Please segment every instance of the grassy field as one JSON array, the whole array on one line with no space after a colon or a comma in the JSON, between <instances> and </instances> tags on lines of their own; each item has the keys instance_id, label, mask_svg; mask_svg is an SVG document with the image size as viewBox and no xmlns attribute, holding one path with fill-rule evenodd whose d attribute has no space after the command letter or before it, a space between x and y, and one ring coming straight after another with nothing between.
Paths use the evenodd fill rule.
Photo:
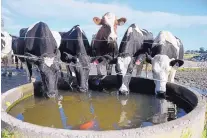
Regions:
<instances>
[{"instance_id":1,"label":"grassy field","mask_svg":"<svg viewBox=\"0 0 207 138\"><path fill-rule=\"evenodd\" d=\"M189 59L195 56L198 56L200 54L184 54L184 59Z\"/></svg>"}]
</instances>

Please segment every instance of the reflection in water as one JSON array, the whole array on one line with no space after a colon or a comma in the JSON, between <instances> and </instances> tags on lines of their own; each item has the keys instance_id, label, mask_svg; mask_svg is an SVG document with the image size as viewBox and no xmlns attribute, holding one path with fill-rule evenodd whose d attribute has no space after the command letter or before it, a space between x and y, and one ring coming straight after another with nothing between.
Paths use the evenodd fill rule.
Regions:
<instances>
[{"instance_id":1,"label":"reflection in water","mask_svg":"<svg viewBox=\"0 0 207 138\"><path fill-rule=\"evenodd\" d=\"M173 120L177 118L178 117L181 117L187 113L184 112L184 114L179 114L179 116L178 115L177 110L177 106L171 102L164 99L155 99L157 100L153 100L154 106L155 111L154 109L154 114L148 121L150 122L143 122L142 127L154 125L152 124L158 124ZM179 110L181 109L180 108L178 108ZM183 109L180 110L183 110L184 111Z\"/></svg>"},{"instance_id":2,"label":"reflection in water","mask_svg":"<svg viewBox=\"0 0 207 138\"><path fill-rule=\"evenodd\" d=\"M60 92L63 96L63 101L57 101L53 99L44 99L31 97L22 101L13 107L8 113L21 120L35 124L45 126L68 129L87 130L106 130L125 129L134 128L142 126L142 127L150 125L157 124L169 121L182 116L186 113L180 108L175 106L175 104L164 99L158 99L153 96L137 94L133 93L127 96L120 96L107 93L93 92L85 94L86 93L82 93L66 92L62 91Z\"/></svg>"}]
</instances>

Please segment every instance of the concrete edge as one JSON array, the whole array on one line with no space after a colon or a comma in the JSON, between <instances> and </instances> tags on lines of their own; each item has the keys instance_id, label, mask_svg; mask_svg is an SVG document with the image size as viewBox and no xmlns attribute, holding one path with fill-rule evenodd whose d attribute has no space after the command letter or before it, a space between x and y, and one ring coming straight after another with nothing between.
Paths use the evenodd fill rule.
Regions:
<instances>
[{"instance_id":1,"label":"concrete edge","mask_svg":"<svg viewBox=\"0 0 207 138\"><path fill-rule=\"evenodd\" d=\"M2 116L1 120L8 126L13 127L18 131L24 132L25 133L23 134L32 132L35 136L35 134L40 134L41 136L68 137L80 137L78 136L85 137L130 137L137 136L145 138L149 137L153 137L157 135L161 135L166 133L167 132L172 132L176 129L177 130L182 130L185 128L191 127L194 123L203 121L203 125L204 123L206 108L206 104L205 100L198 92L191 90L188 89L189 91L194 93L198 100L197 106L189 113L186 115L182 117L172 121L161 124L156 125L142 128L129 129L123 130L100 131L88 131L80 130L82 131L76 130L69 130L53 128L39 126L34 124L27 123L17 119L8 114L7 113L5 109L3 107L1 112ZM31 82L30 84L26 84L12 89L2 94L2 106L6 105L8 109L8 107L5 102L5 98L12 95L15 91L15 94L19 93L20 96L17 99L23 98L24 94L24 93L28 93L29 90L31 94L32 93L33 85ZM27 91L20 91L22 92L18 91L23 89L22 88L25 90L26 87ZM182 87L184 87L183 86L176 84L175 85Z\"/></svg>"}]
</instances>

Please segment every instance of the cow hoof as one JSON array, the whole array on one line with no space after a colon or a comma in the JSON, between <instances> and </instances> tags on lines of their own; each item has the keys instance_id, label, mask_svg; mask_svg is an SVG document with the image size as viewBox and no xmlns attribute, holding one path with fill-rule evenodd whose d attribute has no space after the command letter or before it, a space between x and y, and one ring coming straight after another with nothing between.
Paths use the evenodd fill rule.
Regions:
<instances>
[{"instance_id":1,"label":"cow hoof","mask_svg":"<svg viewBox=\"0 0 207 138\"><path fill-rule=\"evenodd\" d=\"M129 91L119 91L119 93L117 94L124 95L128 95L129 93Z\"/></svg>"}]
</instances>

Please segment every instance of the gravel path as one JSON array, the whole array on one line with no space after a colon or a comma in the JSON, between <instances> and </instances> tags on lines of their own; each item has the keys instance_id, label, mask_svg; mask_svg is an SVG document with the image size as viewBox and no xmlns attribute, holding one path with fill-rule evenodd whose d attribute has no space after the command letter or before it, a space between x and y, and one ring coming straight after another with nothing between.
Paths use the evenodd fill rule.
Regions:
<instances>
[{"instance_id":1,"label":"gravel path","mask_svg":"<svg viewBox=\"0 0 207 138\"><path fill-rule=\"evenodd\" d=\"M197 88L207 92L207 70L199 70L195 71L177 71L175 78L175 82L179 83L180 84L189 86Z\"/></svg>"}]
</instances>

